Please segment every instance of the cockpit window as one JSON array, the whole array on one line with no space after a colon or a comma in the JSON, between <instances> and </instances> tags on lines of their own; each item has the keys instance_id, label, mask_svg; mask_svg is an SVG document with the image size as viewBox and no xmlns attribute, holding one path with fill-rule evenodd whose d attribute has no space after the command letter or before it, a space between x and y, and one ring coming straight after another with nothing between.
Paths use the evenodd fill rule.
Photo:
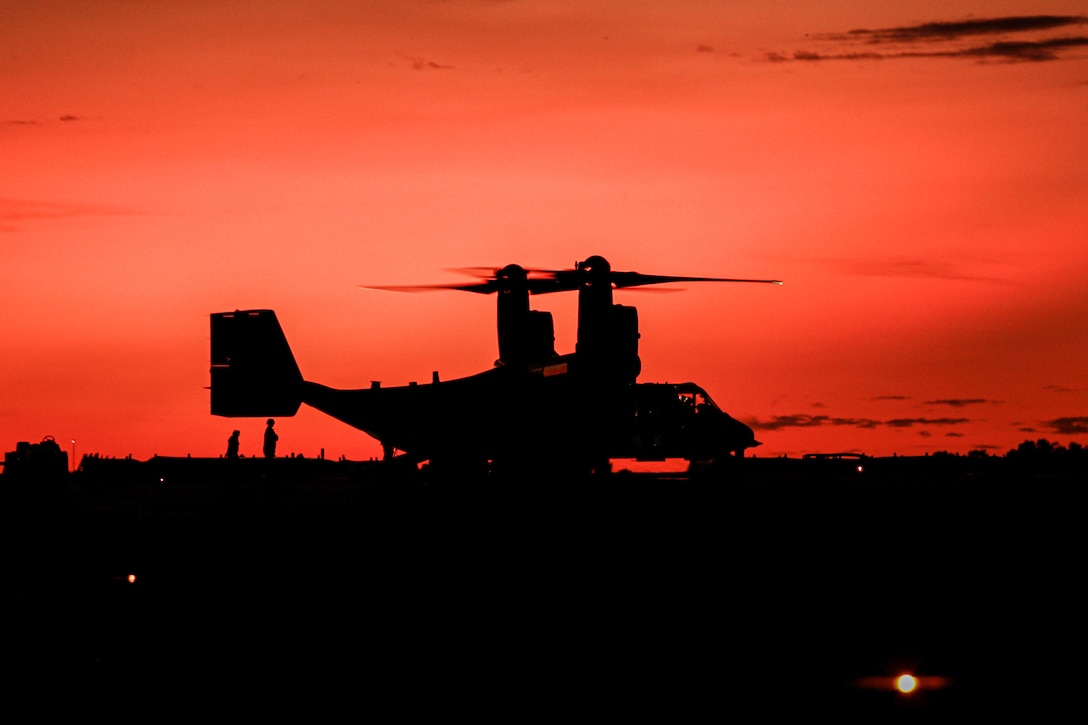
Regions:
<instances>
[{"instance_id":1,"label":"cockpit window","mask_svg":"<svg viewBox=\"0 0 1088 725\"><path fill-rule=\"evenodd\" d=\"M717 406L701 388L679 389L677 394L680 402L683 409L696 413L706 410L718 410Z\"/></svg>"}]
</instances>

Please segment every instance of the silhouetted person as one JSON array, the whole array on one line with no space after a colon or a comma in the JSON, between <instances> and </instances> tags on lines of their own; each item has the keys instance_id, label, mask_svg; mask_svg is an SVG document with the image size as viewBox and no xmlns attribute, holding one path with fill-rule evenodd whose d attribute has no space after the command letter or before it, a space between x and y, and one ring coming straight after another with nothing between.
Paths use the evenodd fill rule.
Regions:
<instances>
[{"instance_id":1,"label":"silhouetted person","mask_svg":"<svg viewBox=\"0 0 1088 725\"><path fill-rule=\"evenodd\" d=\"M264 435L264 442L263 451L264 455L267 459L271 459L275 457L278 436L273 429L275 423L274 419L268 418L266 428Z\"/></svg>"},{"instance_id":2,"label":"silhouetted person","mask_svg":"<svg viewBox=\"0 0 1088 725\"><path fill-rule=\"evenodd\" d=\"M228 440L226 455L226 458L231 459L237 459L239 456L239 444L240 430L234 430Z\"/></svg>"}]
</instances>

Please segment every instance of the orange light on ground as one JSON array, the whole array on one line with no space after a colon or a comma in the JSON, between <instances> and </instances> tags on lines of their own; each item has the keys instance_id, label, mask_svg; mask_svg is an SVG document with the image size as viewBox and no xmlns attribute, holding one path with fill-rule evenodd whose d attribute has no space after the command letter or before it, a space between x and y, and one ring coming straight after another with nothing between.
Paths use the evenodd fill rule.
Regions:
<instances>
[{"instance_id":1,"label":"orange light on ground","mask_svg":"<svg viewBox=\"0 0 1088 725\"><path fill-rule=\"evenodd\" d=\"M904 674L895 679L895 683L896 689L903 694L909 694L915 691L918 685L918 682L916 678L909 674Z\"/></svg>"},{"instance_id":2,"label":"orange light on ground","mask_svg":"<svg viewBox=\"0 0 1088 725\"><path fill-rule=\"evenodd\" d=\"M131 584L134 584L136 580L136 576L134 573L130 573L126 578L127 582Z\"/></svg>"}]
</instances>

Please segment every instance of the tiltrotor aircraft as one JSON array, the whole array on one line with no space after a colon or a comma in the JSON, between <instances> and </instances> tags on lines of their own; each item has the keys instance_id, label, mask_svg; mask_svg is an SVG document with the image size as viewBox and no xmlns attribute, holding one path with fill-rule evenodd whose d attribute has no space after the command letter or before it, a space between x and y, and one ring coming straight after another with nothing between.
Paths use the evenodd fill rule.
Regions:
<instances>
[{"instance_id":1,"label":"tiltrotor aircraft","mask_svg":"<svg viewBox=\"0 0 1088 725\"><path fill-rule=\"evenodd\" d=\"M443 470L609 470L611 459L663 460L671 458L703 461L743 456L745 450L758 445L751 428L724 413L698 384L636 383L640 370L637 309L613 303L613 289L677 282L753 282L782 284L778 281L649 275L614 271L603 257L593 256L567 270L529 270L511 264L474 283L382 288L396 290L445 289L497 295L499 357L492 369L464 378L403 386L337 390L303 378L273 310L241 310L211 314L211 413L222 416L277 417L294 415L303 402L380 440L388 458L398 451L418 462L427 461ZM530 295L576 290L579 296L576 352L561 355L555 351L552 314L530 308Z\"/></svg>"}]
</instances>

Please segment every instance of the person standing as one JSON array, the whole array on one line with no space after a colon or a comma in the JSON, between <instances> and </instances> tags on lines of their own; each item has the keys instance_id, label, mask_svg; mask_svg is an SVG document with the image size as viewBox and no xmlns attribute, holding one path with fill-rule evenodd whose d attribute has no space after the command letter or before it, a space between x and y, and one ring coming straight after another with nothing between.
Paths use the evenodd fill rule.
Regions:
<instances>
[{"instance_id":1,"label":"person standing","mask_svg":"<svg viewBox=\"0 0 1088 725\"><path fill-rule=\"evenodd\" d=\"M264 435L264 442L263 451L265 458L270 459L274 458L276 454L276 449L278 436L274 430L275 419L270 418L267 420L266 429Z\"/></svg>"},{"instance_id":2,"label":"person standing","mask_svg":"<svg viewBox=\"0 0 1088 725\"><path fill-rule=\"evenodd\" d=\"M239 456L240 430L234 430L228 440L226 455L226 458L231 459L237 459Z\"/></svg>"}]
</instances>

